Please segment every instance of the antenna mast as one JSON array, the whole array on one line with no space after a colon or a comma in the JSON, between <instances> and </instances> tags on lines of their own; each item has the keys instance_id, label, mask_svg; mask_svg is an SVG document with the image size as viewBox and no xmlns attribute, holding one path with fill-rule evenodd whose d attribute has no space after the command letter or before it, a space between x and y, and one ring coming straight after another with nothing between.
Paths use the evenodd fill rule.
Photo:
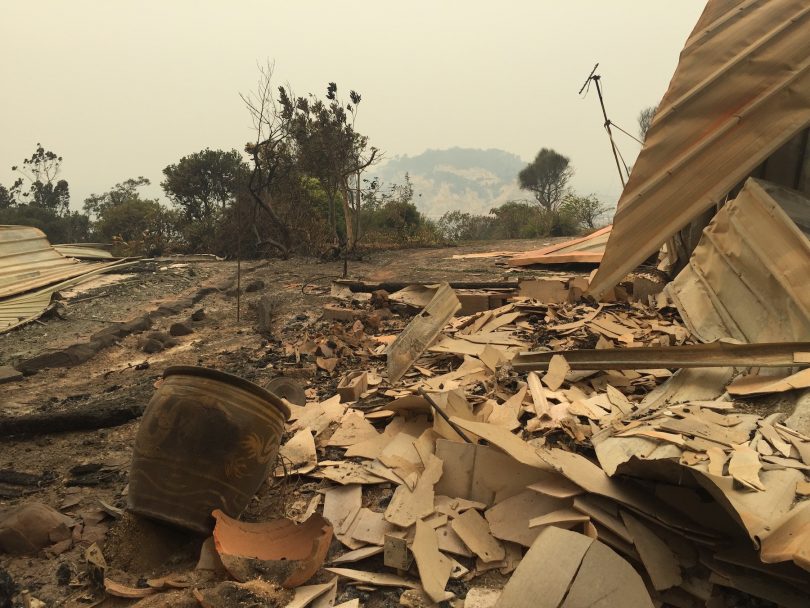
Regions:
<instances>
[{"instance_id":1,"label":"antenna mast","mask_svg":"<svg viewBox=\"0 0 810 608\"><path fill-rule=\"evenodd\" d=\"M580 96L584 91L586 96L590 86L591 82L595 83L596 88L604 120L604 127L608 135L610 142L612 151L623 189L626 184L624 173L622 171L623 160L620 162L620 153L617 148L611 128L612 123L607 115L601 84L601 76L596 73L599 63L597 62L592 71L579 91ZM625 171L629 175L626 165L625 166Z\"/></svg>"}]
</instances>

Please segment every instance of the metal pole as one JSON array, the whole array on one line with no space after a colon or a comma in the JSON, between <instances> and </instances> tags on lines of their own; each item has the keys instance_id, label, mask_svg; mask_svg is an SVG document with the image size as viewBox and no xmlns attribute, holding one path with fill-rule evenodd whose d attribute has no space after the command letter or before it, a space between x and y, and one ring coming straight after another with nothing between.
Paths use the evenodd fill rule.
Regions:
<instances>
[{"instance_id":1,"label":"metal pole","mask_svg":"<svg viewBox=\"0 0 810 608\"><path fill-rule=\"evenodd\" d=\"M611 123L607 115L601 88L601 76L595 75L591 77L596 84L597 92L604 119L604 126L609 136L612 151L623 188L624 188L626 184L616 149L615 143L612 136Z\"/></svg>"}]
</instances>

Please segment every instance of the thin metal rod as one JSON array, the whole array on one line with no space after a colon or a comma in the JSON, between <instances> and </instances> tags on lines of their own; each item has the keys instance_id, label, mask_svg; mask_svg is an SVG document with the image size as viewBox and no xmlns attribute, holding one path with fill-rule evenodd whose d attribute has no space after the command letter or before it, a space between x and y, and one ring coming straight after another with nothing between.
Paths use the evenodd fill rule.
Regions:
<instances>
[{"instance_id":1,"label":"thin metal rod","mask_svg":"<svg viewBox=\"0 0 810 608\"><path fill-rule=\"evenodd\" d=\"M601 76L595 74L592 78L596 84L597 92L604 119L604 126L609 136L612 151L623 188L624 188L626 184L617 152L615 143L613 139L611 128L611 122L608 117L607 114L601 87Z\"/></svg>"},{"instance_id":2,"label":"thin metal rod","mask_svg":"<svg viewBox=\"0 0 810 608\"><path fill-rule=\"evenodd\" d=\"M475 443L454 423L450 419L447 415L438 405L427 392L423 387L419 387L418 392L431 406L456 433L464 439L464 441L471 444Z\"/></svg>"},{"instance_id":3,"label":"thin metal rod","mask_svg":"<svg viewBox=\"0 0 810 608\"><path fill-rule=\"evenodd\" d=\"M241 208L237 200L236 204L237 206L236 210L237 214L237 274L236 315L236 320L237 324L240 323L241 303Z\"/></svg>"}]
</instances>

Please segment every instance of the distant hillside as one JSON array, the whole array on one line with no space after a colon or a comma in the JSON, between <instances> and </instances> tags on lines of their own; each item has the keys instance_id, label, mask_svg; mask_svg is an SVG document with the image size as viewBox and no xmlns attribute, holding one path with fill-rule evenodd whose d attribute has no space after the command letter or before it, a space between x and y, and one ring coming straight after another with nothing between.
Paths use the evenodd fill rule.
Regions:
<instances>
[{"instance_id":1,"label":"distant hillside","mask_svg":"<svg viewBox=\"0 0 810 608\"><path fill-rule=\"evenodd\" d=\"M431 217L438 217L447 211L460 210L483 214L509 200L527 197L528 193L520 191L517 185L517 173L527 164L516 155L499 149L482 149L453 148L442 150L428 150L416 156L403 156L395 157L373 171L385 184L402 183L407 172L410 176L414 187L414 201L422 212Z\"/></svg>"}]
</instances>

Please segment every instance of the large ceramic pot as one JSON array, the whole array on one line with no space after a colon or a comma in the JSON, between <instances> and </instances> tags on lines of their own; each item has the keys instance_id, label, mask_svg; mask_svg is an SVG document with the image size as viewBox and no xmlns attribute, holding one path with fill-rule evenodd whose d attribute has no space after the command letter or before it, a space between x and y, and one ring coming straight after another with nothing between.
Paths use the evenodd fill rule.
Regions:
<instances>
[{"instance_id":1,"label":"large ceramic pot","mask_svg":"<svg viewBox=\"0 0 810 608\"><path fill-rule=\"evenodd\" d=\"M268 475L275 462L284 425L290 415L289 408L273 394L247 380L219 371L198 367L177 366L165 369L164 378L147 407L136 437L129 482L129 509L133 512L207 534L213 529L212 511L218 508L231 517L238 517Z\"/></svg>"}]
</instances>

